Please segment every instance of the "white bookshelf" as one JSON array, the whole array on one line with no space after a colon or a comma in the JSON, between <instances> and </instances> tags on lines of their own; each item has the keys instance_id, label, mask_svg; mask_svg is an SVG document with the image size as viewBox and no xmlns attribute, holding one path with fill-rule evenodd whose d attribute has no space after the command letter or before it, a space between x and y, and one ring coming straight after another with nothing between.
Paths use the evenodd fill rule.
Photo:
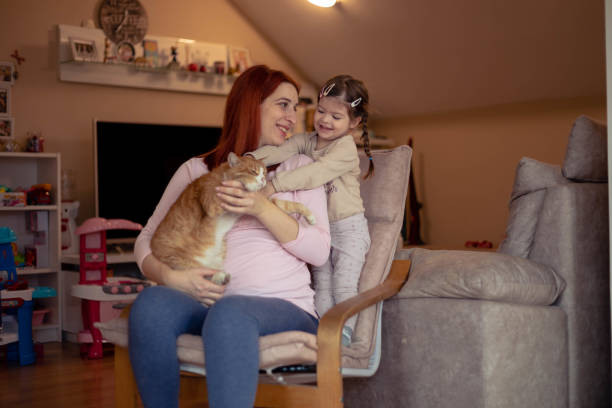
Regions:
<instances>
[{"instance_id":1,"label":"white bookshelf","mask_svg":"<svg viewBox=\"0 0 612 408\"><path fill-rule=\"evenodd\" d=\"M48 298L34 299L34 307L43 307L49 310L42 325L33 326L34 341L40 342L61 341L61 306L60 301L62 288L60 271L61 231L61 157L59 153L40 153L0 152L0 185L4 185L13 189L20 187L26 189L36 184L48 183L52 186L51 195L51 205L30 205L19 207L8 207L0 206L0 226L10 227L15 233L17 237L17 245L20 252L24 252L25 246L32 245L34 240L34 234L27 229L27 219L32 211L45 211L48 216L48 227L46 241L47 245L46 252L47 264L37 267L17 268L17 276L27 280L30 287L44 286L54 288L58 296Z\"/></svg>"}]
</instances>

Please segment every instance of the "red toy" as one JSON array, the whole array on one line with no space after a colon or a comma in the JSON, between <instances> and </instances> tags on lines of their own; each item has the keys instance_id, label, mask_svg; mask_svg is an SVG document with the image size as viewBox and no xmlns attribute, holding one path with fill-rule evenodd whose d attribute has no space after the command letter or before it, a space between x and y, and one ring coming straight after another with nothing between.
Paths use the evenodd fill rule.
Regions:
<instances>
[{"instance_id":1,"label":"red toy","mask_svg":"<svg viewBox=\"0 0 612 408\"><path fill-rule=\"evenodd\" d=\"M88 358L93 359L101 358L103 354L102 344L103 342L101 332L93 324L101 321L101 302L118 301L122 300L133 301L137 295L138 291L122 292L115 295L110 295L102 289L110 285L122 282L114 280L110 283L107 276L106 230L117 229L142 230L142 225L123 219L90 218L76 229L76 235L80 237L80 277L79 284L72 287L72 295L82 299L82 314L84 330L78 335L79 341L82 345L82 354L87 354ZM143 281L136 281L141 283L140 290L146 285ZM135 281L129 281L131 285Z\"/></svg>"}]
</instances>

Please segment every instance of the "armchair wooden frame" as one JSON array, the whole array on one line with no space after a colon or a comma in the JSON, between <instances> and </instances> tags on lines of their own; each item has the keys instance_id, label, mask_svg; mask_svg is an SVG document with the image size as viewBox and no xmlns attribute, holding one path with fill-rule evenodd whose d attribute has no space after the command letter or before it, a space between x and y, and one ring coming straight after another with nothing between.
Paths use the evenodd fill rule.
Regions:
<instances>
[{"instance_id":1,"label":"armchair wooden frame","mask_svg":"<svg viewBox=\"0 0 612 408\"><path fill-rule=\"evenodd\" d=\"M341 330L346 320L351 316L367 308L396 294L402 287L408 276L410 265L410 260L395 260L392 264L388 276L381 284L335 306L321 318L317 335L318 352L317 356L316 385L292 385L259 383L255 404L256 407L335 408L343 408L343 378L341 364ZM116 345L115 350L115 396L117 408L131 408L139 406L139 398L132 372L127 349ZM207 406L207 399L205 377L194 374L181 372L181 406ZM377 324L381 324L380 319Z\"/></svg>"}]
</instances>

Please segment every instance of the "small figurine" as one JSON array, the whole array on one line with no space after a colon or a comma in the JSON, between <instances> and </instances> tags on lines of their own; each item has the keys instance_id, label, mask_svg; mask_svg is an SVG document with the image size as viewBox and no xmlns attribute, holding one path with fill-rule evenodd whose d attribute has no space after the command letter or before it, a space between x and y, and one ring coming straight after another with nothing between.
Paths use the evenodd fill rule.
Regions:
<instances>
[{"instance_id":1,"label":"small figurine","mask_svg":"<svg viewBox=\"0 0 612 408\"><path fill-rule=\"evenodd\" d=\"M176 69L180 68L180 64L177 60L178 51L178 47L174 46L171 46L171 48L172 60L168 63L167 68L170 69Z\"/></svg>"},{"instance_id":2,"label":"small figurine","mask_svg":"<svg viewBox=\"0 0 612 408\"><path fill-rule=\"evenodd\" d=\"M28 132L28 135L32 135L28 138L26 149L27 152L43 152L44 150L44 139L41 135L40 137L40 132Z\"/></svg>"},{"instance_id":3,"label":"small figurine","mask_svg":"<svg viewBox=\"0 0 612 408\"><path fill-rule=\"evenodd\" d=\"M221 75L223 75L225 72L225 62L223 61L215 61L214 64L215 73Z\"/></svg>"}]
</instances>

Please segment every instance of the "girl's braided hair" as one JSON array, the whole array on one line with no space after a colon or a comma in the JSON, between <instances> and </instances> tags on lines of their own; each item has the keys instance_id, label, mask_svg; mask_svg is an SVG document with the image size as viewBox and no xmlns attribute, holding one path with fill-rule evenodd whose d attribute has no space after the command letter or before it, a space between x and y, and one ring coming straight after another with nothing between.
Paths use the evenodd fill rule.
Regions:
<instances>
[{"instance_id":1,"label":"girl's braided hair","mask_svg":"<svg viewBox=\"0 0 612 408\"><path fill-rule=\"evenodd\" d=\"M372 175L374 171L374 166L370 146L367 123L368 117L369 97L367 89L362 81L356 79L349 75L338 75L327 81L322 87L318 99L325 96L333 96L341 99L348 104L348 110L350 119L361 118L362 135L361 137L363 144L364 150L369 159L369 166L368 171L363 178L365 179Z\"/></svg>"}]
</instances>

